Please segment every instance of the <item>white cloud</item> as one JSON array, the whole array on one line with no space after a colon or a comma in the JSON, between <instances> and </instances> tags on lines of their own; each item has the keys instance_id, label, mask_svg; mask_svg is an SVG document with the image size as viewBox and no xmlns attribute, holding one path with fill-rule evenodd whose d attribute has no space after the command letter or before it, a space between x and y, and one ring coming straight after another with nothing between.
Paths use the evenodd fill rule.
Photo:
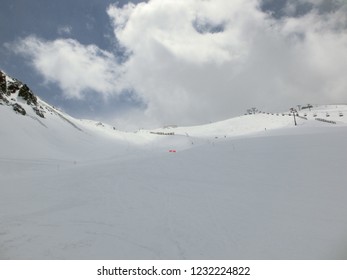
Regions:
<instances>
[{"instance_id":1,"label":"white cloud","mask_svg":"<svg viewBox=\"0 0 347 280\"><path fill-rule=\"evenodd\" d=\"M46 82L57 83L62 90L65 97L70 98L83 98L84 94L91 90L102 94L105 98L109 95L119 93L120 89L120 83L117 78L121 70L119 66L115 61L115 57L111 53L101 50L96 45L91 45L85 46L74 40L70 39L58 39L54 41L48 41L32 36L30 36L19 41L11 45L14 52L24 55L31 60L33 66L44 78Z\"/></svg>"},{"instance_id":2,"label":"white cloud","mask_svg":"<svg viewBox=\"0 0 347 280\"><path fill-rule=\"evenodd\" d=\"M129 60L125 65L127 72L127 79L148 104L147 115L157 117L168 123L179 122L203 121L232 114L233 104L233 94L228 87L231 80L236 78L249 54L249 50L254 36L244 36L243 31L254 35L259 28L264 28L264 19L265 15L255 8L256 1L191 1L152 1L138 5L132 9L132 13L128 14L129 8L125 7L128 18L123 28L119 28L117 24L117 17L123 10L115 6L110 6L108 13L115 22L115 34L120 43L133 53ZM193 24L198 18L213 25L223 24L223 32L201 34L194 28Z\"/></svg>"},{"instance_id":3,"label":"white cloud","mask_svg":"<svg viewBox=\"0 0 347 280\"><path fill-rule=\"evenodd\" d=\"M186 62L199 63L222 63L234 59L243 55L243 50L248 40L240 32L243 28L252 33L258 21L265 15L252 7L251 3L255 3L255 0L245 1L235 0L231 2L222 0L208 1L195 0L177 1L169 0L164 2L162 1L153 0L148 3L142 3L138 5L130 4L122 8L115 6L109 6L108 13L114 22L115 30L115 35L122 44L135 53L135 56L141 53L147 52L151 54L159 48L166 50L172 55ZM212 25L225 24L225 32L221 32L216 34L201 34L194 29L193 22L197 20L206 22Z\"/></svg>"},{"instance_id":4,"label":"white cloud","mask_svg":"<svg viewBox=\"0 0 347 280\"><path fill-rule=\"evenodd\" d=\"M147 104L143 119L137 117L142 113L136 110L137 119L146 124L146 119L152 123L189 124L218 120L242 113L249 107L256 106L262 109L282 110L297 104L346 102L347 83L345 77L347 70L347 20L346 5L339 4L340 8L323 15L316 8L301 17L287 17L276 19L260 10L258 0L165 0L152 0L136 4L129 4L122 7L111 5L107 12L114 25L114 35L129 55L129 59L121 65L117 64L113 54L102 50L93 45L85 46L71 39L61 39L53 41L44 41L35 37L30 37L20 41L14 50L30 57L35 68L45 77L46 81L57 83L68 97L82 98L84 93L90 89L106 96L119 93L124 87L132 87L137 96ZM300 0L299 2L308 2L319 6L323 0ZM129 120L129 115L124 115L123 120Z\"/></svg>"},{"instance_id":5,"label":"white cloud","mask_svg":"<svg viewBox=\"0 0 347 280\"><path fill-rule=\"evenodd\" d=\"M60 35L70 35L72 32L72 27L70 26L61 26L57 28L57 33Z\"/></svg>"},{"instance_id":6,"label":"white cloud","mask_svg":"<svg viewBox=\"0 0 347 280\"><path fill-rule=\"evenodd\" d=\"M151 117L155 116L167 123L205 122L211 119L226 118L234 114L241 113L250 106L282 110L292 105L309 102L314 103L346 102L345 93L347 86L344 76L347 70L347 36L346 29L336 30L346 18L346 14L338 11L325 15L319 15L315 10L302 17L277 20L271 18L258 8L259 2L254 0L242 1L216 0L212 1L192 0L152 0L147 3L120 8L114 5L107 10L114 23L116 36L120 43L133 54L125 65L127 79L148 104L146 114ZM220 32L210 33L200 32L193 27L196 20L211 25L222 26ZM322 1L310 1L318 4Z\"/></svg>"}]
</instances>

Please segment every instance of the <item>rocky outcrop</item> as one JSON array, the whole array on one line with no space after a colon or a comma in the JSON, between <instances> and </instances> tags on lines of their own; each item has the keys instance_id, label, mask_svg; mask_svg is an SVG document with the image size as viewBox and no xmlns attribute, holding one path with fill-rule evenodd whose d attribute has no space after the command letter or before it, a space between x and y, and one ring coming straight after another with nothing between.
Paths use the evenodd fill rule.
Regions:
<instances>
[{"instance_id":1,"label":"rocky outcrop","mask_svg":"<svg viewBox=\"0 0 347 280\"><path fill-rule=\"evenodd\" d=\"M4 72L0 71L0 105L12 106L13 110L17 113L24 115L28 114L20 103L24 102L31 107L37 116L44 118L46 113L43 107L38 104L38 99L35 95L30 89L27 85L15 79L8 77Z\"/></svg>"},{"instance_id":2,"label":"rocky outcrop","mask_svg":"<svg viewBox=\"0 0 347 280\"><path fill-rule=\"evenodd\" d=\"M26 84L24 84L19 90L18 96L24 98L22 99L26 100L28 105L32 105L32 104L36 106L38 105L37 102L37 97L34 95Z\"/></svg>"},{"instance_id":3,"label":"rocky outcrop","mask_svg":"<svg viewBox=\"0 0 347 280\"><path fill-rule=\"evenodd\" d=\"M45 112L41 106L41 109L40 109L37 107L33 107L34 112L35 110L36 115L37 115L42 118L44 118L44 114Z\"/></svg>"},{"instance_id":4,"label":"rocky outcrop","mask_svg":"<svg viewBox=\"0 0 347 280\"><path fill-rule=\"evenodd\" d=\"M6 84L6 77L4 73L0 71L0 99L1 97L5 92L6 94L7 89Z\"/></svg>"},{"instance_id":5,"label":"rocky outcrop","mask_svg":"<svg viewBox=\"0 0 347 280\"><path fill-rule=\"evenodd\" d=\"M16 103L12 105L14 111L23 115L26 115L26 111L25 110L22 106L17 103Z\"/></svg>"}]
</instances>

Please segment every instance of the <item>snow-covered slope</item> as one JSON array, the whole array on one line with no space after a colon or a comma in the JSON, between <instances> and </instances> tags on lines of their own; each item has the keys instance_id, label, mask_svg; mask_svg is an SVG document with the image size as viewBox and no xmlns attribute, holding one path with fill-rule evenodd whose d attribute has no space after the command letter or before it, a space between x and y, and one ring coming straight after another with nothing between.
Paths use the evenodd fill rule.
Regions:
<instances>
[{"instance_id":1,"label":"snow-covered slope","mask_svg":"<svg viewBox=\"0 0 347 280\"><path fill-rule=\"evenodd\" d=\"M242 116L218 122L205 125L190 127L179 127L171 126L155 130L157 132L169 133L172 132L179 135L187 135L195 137L203 137L208 138L212 136L216 138L222 138L231 137L254 134L265 131L279 129L290 128L294 126L294 116L288 112L282 113L264 113L253 114ZM345 126L347 123L347 105L325 105L323 106L313 106L312 108L300 110L297 114L296 120L299 127L303 126L310 127L322 126L322 119L328 121L336 122L336 126Z\"/></svg>"},{"instance_id":2,"label":"snow-covered slope","mask_svg":"<svg viewBox=\"0 0 347 280\"><path fill-rule=\"evenodd\" d=\"M347 187L347 146L346 105L317 106L299 111L298 126L294 126L293 116L278 114L255 114L195 127L173 127L133 133L121 132L108 125L92 121L74 119L37 98L37 103L28 104L19 94L18 89L10 95L2 90L0 112L0 259L347 259ZM16 102L26 111L25 116L12 110ZM314 119L318 118L333 120L336 124ZM43 117L36 115L35 106L41 110Z\"/></svg>"}]
</instances>

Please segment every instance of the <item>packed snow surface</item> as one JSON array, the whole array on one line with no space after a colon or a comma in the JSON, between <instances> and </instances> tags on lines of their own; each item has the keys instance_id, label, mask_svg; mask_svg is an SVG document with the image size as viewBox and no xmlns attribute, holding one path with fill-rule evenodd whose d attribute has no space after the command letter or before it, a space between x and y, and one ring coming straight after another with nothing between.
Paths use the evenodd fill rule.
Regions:
<instances>
[{"instance_id":1,"label":"packed snow surface","mask_svg":"<svg viewBox=\"0 0 347 280\"><path fill-rule=\"evenodd\" d=\"M40 119L28 110L28 116L16 115L10 107L0 106L0 259L347 259L347 107L343 105L320 106L298 112L303 118L297 117L298 126L293 125L293 116L278 114L255 114L195 127L168 127L149 131L121 132L110 126L97 122L75 119L53 108L44 119ZM336 123L319 121L314 118L323 118Z\"/></svg>"}]
</instances>

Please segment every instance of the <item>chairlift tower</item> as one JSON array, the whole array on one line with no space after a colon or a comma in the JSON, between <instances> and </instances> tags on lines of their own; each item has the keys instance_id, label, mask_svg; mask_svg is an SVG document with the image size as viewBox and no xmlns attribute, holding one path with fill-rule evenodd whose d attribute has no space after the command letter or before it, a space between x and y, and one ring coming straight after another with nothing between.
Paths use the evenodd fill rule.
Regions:
<instances>
[{"instance_id":1,"label":"chairlift tower","mask_svg":"<svg viewBox=\"0 0 347 280\"><path fill-rule=\"evenodd\" d=\"M294 123L296 127L297 125L296 118L297 110L293 108L290 108L290 112L292 113L294 118Z\"/></svg>"}]
</instances>

